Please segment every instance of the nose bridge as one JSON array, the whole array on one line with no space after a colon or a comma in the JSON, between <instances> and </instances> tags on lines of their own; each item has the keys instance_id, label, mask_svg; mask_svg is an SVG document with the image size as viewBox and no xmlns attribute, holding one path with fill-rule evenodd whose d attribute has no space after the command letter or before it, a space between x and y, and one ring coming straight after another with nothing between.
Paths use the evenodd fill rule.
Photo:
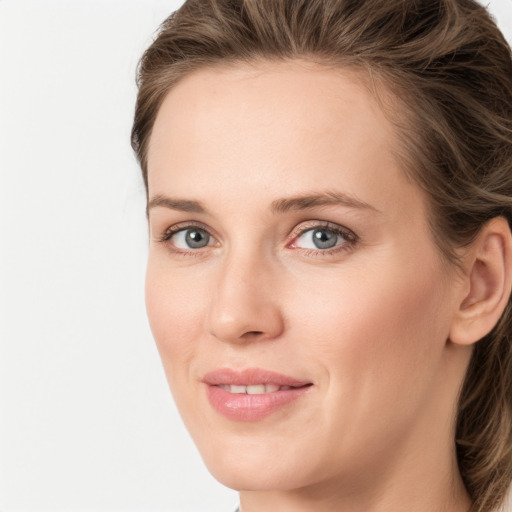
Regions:
<instances>
[{"instance_id":1,"label":"nose bridge","mask_svg":"<svg viewBox=\"0 0 512 512\"><path fill-rule=\"evenodd\" d=\"M208 330L218 339L229 342L237 342L244 341L250 338L269 339L278 336L282 330L283 325L281 313L275 296L272 292L272 285L274 281L276 269L265 256L262 249L256 249L245 246L237 246L228 251L219 266L211 297L208 318Z\"/></svg>"}]
</instances>

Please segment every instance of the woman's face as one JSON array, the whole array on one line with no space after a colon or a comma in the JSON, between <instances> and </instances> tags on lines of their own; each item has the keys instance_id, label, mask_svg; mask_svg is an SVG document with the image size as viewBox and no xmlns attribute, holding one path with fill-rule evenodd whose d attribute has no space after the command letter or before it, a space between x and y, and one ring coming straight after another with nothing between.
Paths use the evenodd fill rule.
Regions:
<instances>
[{"instance_id":1,"label":"woman's face","mask_svg":"<svg viewBox=\"0 0 512 512\"><path fill-rule=\"evenodd\" d=\"M189 74L171 90L158 114L149 147L149 214L151 237L146 289L148 315L172 393L188 428L211 472L226 485L241 489L293 489L342 480L356 486L363 475L366 481L404 455L433 457L452 425L455 398L464 368L452 371L457 349L447 341L456 306L457 281L434 247L427 220L425 200L418 187L406 179L393 155L398 146L395 133L370 92L348 70L328 70L311 63L295 61L205 69Z\"/></svg>"}]
</instances>

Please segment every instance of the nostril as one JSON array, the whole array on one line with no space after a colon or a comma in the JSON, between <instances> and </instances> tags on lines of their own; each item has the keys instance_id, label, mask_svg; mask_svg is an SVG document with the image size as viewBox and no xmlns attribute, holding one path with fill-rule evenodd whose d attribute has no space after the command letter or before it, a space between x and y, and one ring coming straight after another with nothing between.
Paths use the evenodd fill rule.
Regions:
<instances>
[{"instance_id":1,"label":"nostril","mask_svg":"<svg viewBox=\"0 0 512 512\"><path fill-rule=\"evenodd\" d=\"M248 331L241 336L243 337L250 338L262 335L263 333L263 331Z\"/></svg>"}]
</instances>

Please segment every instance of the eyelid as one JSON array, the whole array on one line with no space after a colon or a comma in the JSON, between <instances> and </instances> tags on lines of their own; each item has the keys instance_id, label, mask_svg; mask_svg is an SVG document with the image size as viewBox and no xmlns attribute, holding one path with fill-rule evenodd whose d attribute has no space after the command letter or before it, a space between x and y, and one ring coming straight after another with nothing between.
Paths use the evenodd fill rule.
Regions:
<instances>
[{"instance_id":1,"label":"eyelid","mask_svg":"<svg viewBox=\"0 0 512 512\"><path fill-rule=\"evenodd\" d=\"M310 221L302 222L292 230L291 235L293 237L297 237L312 229L326 229L339 232L351 239L355 240L359 237L350 229L342 225L330 221L314 220Z\"/></svg>"},{"instance_id":2,"label":"eyelid","mask_svg":"<svg viewBox=\"0 0 512 512\"><path fill-rule=\"evenodd\" d=\"M359 237L350 229L342 225L326 221L320 221L310 221L301 224L294 229L291 234L292 238L292 242L286 245L290 248L303 251L310 253L318 253L326 255L351 248L359 241ZM341 236L345 239L345 242L327 249L315 249L303 248L295 246L294 245L299 237L308 232L314 230L322 230L322 229L334 232Z\"/></svg>"},{"instance_id":3,"label":"eyelid","mask_svg":"<svg viewBox=\"0 0 512 512\"><path fill-rule=\"evenodd\" d=\"M213 233L211 228L198 221L184 221L170 226L164 230L162 234L157 236L156 241L172 246L171 242L171 238L179 232L194 229L200 229L206 232L215 243L214 244L210 244L202 248L192 249L192 248L188 251L175 247L172 248L173 252L180 253L197 253L202 250L219 244L217 236Z\"/></svg>"},{"instance_id":4,"label":"eyelid","mask_svg":"<svg viewBox=\"0 0 512 512\"><path fill-rule=\"evenodd\" d=\"M359 237L350 229L342 225L328 221L312 220L301 223L294 228L290 234L292 240L286 244L287 248L298 250L304 253L319 256L324 256L351 249L359 241ZM184 221L167 227L162 234L156 237L156 241L168 245L170 250L175 253L182 255L187 255L192 254L198 256L207 249L220 245L218 237L210 227L199 221ZM315 229L319 230L323 229L331 231L338 234L344 238L345 242L326 249L314 249L297 247L293 245L301 235ZM201 248L191 249L189 251L172 246L171 238L179 232L195 228L203 230L210 236L214 243Z\"/></svg>"}]
</instances>

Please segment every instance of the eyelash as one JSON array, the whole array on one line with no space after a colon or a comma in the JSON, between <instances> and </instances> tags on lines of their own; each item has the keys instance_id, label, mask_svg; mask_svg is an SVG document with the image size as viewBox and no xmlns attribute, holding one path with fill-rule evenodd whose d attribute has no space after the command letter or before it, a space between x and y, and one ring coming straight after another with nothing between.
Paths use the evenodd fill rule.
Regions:
<instances>
[{"instance_id":1,"label":"eyelash","mask_svg":"<svg viewBox=\"0 0 512 512\"><path fill-rule=\"evenodd\" d=\"M341 237L345 240L344 242L331 248L323 249L315 249L295 248L295 250L300 249L306 256L315 257L319 257L333 255L353 249L359 240L359 239L355 233L346 227L328 222L320 222L316 221L305 227L301 227L296 233L292 233L293 239L292 243L287 245L288 248L296 242L296 240L309 231L320 230L320 231L324 230Z\"/></svg>"},{"instance_id":2,"label":"eyelash","mask_svg":"<svg viewBox=\"0 0 512 512\"><path fill-rule=\"evenodd\" d=\"M161 243L166 244L169 248L175 255L182 256L192 256L196 257L201 256L202 251L199 249L191 249L190 251L186 251L182 249L174 248L170 242L171 238L178 233L184 231L195 229L199 229L208 233L210 237L215 238L211 234L207 227L199 223L188 223L184 224L178 224L170 227L159 237L158 241Z\"/></svg>"},{"instance_id":3,"label":"eyelash","mask_svg":"<svg viewBox=\"0 0 512 512\"><path fill-rule=\"evenodd\" d=\"M352 231L342 226L328 222L312 221L310 224L292 232L292 242L287 244L286 247L296 250L301 250L304 255L311 257L319 257L332 255L353 249L359 240L358 236ZM325 230L343 238L344 242L331 248L325 249L309 249L292 246L300 237L309 231L314 230ZM211 237L215 239L206 226L199 223L188 223L186 224L178 224L170 227L158 238L158 242L162 243L167 245L173 253L179 256L201 256L202 250L208 247L201 248L188 251L173 247L170 241L174 235L180 232L195 229L199 229L205 231Z\"/></svg>"}]
</instances>

